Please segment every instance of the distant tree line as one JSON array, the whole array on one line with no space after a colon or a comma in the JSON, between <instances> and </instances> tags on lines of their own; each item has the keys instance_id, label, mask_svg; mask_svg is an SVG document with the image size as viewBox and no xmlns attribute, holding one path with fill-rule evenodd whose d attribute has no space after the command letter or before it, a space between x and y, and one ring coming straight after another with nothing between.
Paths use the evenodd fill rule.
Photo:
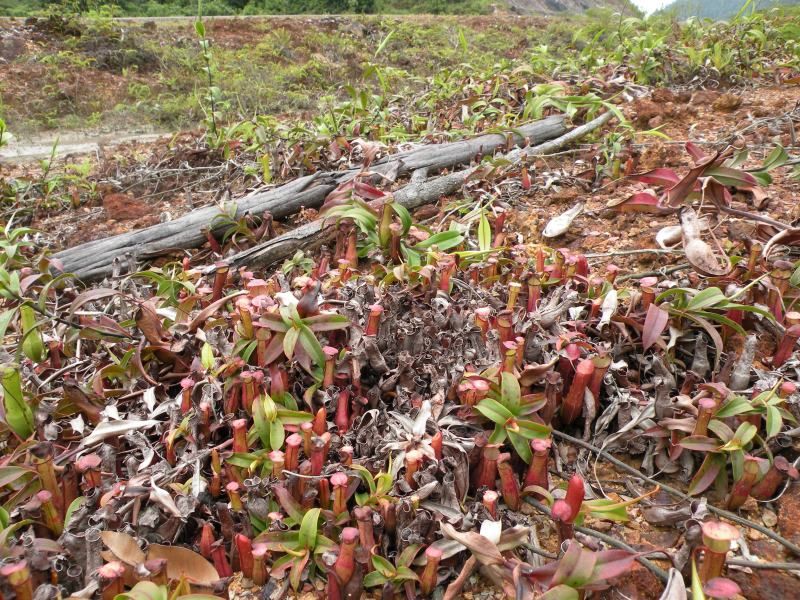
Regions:
<instances>
[{"instance_id":1,"label":"distant tree line","mask_svg":"<svg viewBox=\"0 0 800 600\"><path fill-rule=\"evenodd\" d=\"M487 13L492 0L202 0L201 9L203 15L279 14L376 13L383 12L414 13ZM151 16L196 15L198 10L198 0L0 0L0 16L28 16L44 10L61 8L66 11L83 14L93 11L105 10L121 16Z\"/></svg>"}]
</instances>

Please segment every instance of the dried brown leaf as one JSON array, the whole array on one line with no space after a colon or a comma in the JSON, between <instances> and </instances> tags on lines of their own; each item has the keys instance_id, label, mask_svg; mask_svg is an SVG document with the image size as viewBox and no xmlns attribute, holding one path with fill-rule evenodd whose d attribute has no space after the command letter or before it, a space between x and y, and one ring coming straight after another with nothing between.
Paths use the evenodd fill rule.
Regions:
<instances>
[{"instance_id":1,"label":"dried brown leaf","mask_svg":"<svg viewBox=\"0 0 800 600\"><path fill-rule=\"evenodd\" d=\"M112 531L103 531L101 534L101 539L117 559L131 566L135 566L145 561L145 554L139 547L135 539L131 536L124 533Z\"/></svg>"},{"instance_id":2,"label":"dried brown leaf","mask_svg":"<svg viewBox=\"0 0 800 600\"><path fill-rule=\"evenodd\" d=\"M206 586L213 586L220 578L214 566L200 555L188 549L176 546L166 546L152 543L148 549L147 560L162 559L167 560L167 577L172 580L178 580L183 577L192 582Z\"/></svg>"}]
</instances>

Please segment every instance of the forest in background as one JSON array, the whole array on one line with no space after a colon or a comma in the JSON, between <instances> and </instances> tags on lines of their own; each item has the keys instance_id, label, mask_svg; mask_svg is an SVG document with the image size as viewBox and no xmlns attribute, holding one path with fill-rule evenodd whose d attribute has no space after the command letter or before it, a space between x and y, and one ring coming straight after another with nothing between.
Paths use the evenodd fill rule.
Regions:
<instances>
[{"instance_id":1,"label":"forest in background","mask_svg":"<svg viewBox=\"0 0 800 600\"><path fill-rule=\"evenodd\" d=\"M483 14L491 12L492 0L203 0L201 7L204 15L307 14L350 13L381 13ZM62 9L72 12L109 11L118 16L153 16L197 15L198 3L194 0L116 0L112 2L101 0L0 0L0 16L27 16L43 10Z\"/></svg>"}]
</instances>

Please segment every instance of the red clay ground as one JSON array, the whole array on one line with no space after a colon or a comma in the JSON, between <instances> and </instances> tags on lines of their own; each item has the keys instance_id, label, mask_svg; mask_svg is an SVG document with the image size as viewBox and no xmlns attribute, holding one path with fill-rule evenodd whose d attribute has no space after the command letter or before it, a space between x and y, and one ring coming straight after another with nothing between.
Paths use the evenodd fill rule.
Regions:
<instances>
[{"instance_id":1,"label":"red clay ground","mask_svg":"<svg viewBox=\"0 0 800 600\"><path fill-rule=\"evenodd\" d=\"M727 92L672 92L662 89L625 107L626 115L640 127L659 127L671 140L646 137L626 150L635 172L668 165L683 173L691 162L683 149L683 141L714 144L725 141L749 147L756 164L778 141L793 155L800 153L787 114L794 112L795 122L799 117L797 87L763 87ZM586 212L557 244L591 254L657 247L654 238L660 228L678 223L676 218L636 213L622 213L606 208L609 202L629 195L635 186L625 181L606 183L596 191L591 192L597 144L583 146L574 152L536 160L532 188L525 193L520 186L511 186L510 198L515 206L509 231L518 231L523 242L540 242L542 230L549 219L580 201L586 202ZM169 214L173 217L213 200L216 188L206 193L185 194L179 191L161 196L106 193L102 203L35 219L31 225L52 236L55 249L153 224ZM772 529L796 543L800 543L800 486L794 484L772 509L749 500L741 514ZM679 535L675 529L652 527L642 516L640 508L634 507L630 524L587 523L640 549L672 548ZM733 568L734 576L748 600L770 600L794 597L798 582L796 576L784 571L758 571L751 573ZM768 190L769 198L764 214L790 224L800 218L800 181L790 179L788 169L778 169ZM607 598L658 598L663 587L646 569L637 568L603 596ZM618 263L628 272L645 271L683 260L680 252L668 257L652 254L602 257L596 260ZM792 560L762 535L750 530L746 535L750 553L762 560ZM753 225L726 217L715 223L718 238L740 239L751 234ZM621 475L601 462L597 471L607 490L625 492ZM163 142L147 147L131 146L116 151L130 160L151 153L164 153ZM556 551L556 539L548 521L541 520L538 533L544 548ZM483 585L465 590L464 598L487 598L490 593ZM195 154L192 165L212 164L213 156ZM233 186L234 196L244 190L240 181ZM188 135L182 139L190 150L192 137ZM251 593L241 589L241 598ZM152 188L151 194L165 188Z\"/></svg>"}]
</instances>

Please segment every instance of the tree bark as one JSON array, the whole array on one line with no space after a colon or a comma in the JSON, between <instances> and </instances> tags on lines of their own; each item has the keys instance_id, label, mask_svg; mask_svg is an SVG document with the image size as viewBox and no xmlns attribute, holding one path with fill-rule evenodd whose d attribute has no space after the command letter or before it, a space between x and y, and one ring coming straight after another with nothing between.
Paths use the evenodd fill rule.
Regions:
<instances>
[{"instance_id":1,"label":"tree bark","mask_svg":"<svg viewBox=\"0 0 800 600\"><path fill-rule=\"evenodd\" d=\"M312 250L333 238L335 231L323 217L291 231L227 258L224 263L231 267L259 267L272 265L287 259L299 250ZM393 193L393 200L411 210L436 201L443 196L456 193L476 167L472 167L434 178L427 179L427 168L421 167L414 171L409 184ZM533 157L555 152L601 127L612 118L612 113L607 112L587 123L573 129L557 138L529 148L514 150L502 156L514 163ZM203 270L206 275L212 273L216 267L212 265Z\"/></svg>"},{"instance_id":2,"label":"tree bark","mask_svg":"<svg viewBox=\"0 0 800 600\"><path fill-rule=\"evenodd\" d=\"M55 258L61 261L64 270L84 280L99 279L112 273L115 261L127 256L137 260L154 257L177 248L189 248L201 246L206 239L202 229L213 226L213 220L219 213L219 207L210 206L192 212L175 220L100 240L90 242L56 253ZM370 166L369 171L382 174L393 173L400 175L424 168L433 171L469 163L477 156L485 155L510 145L522 145L546 141L562 135L566 130L564 116L552 116L518 128L507 134L485 134L471 139L442 144L426 145L408 152L387 156ZM246 213L259 215L268 210L276 219L282 219L304 208L315 208L321 205L327 195L342 183L356 176L363 169L352 169L347 171L319 173L304 177L270 190L253 194L237 201L237 219Z\"/></svg>"}]
</instances>

